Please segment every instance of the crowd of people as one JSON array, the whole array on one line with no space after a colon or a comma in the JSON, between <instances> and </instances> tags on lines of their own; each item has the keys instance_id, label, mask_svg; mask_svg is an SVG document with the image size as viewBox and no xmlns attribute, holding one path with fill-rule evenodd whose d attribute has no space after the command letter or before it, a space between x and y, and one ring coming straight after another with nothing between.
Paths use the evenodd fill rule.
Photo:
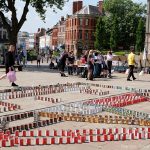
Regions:
<instances>
[{"instance_id":1,"label":"crowd of people","mask_svg":"<svg viewBox=\"0 0 150 150\"><path fill-rule=\"evenodd\" d=\"M68 75L73 75L74 72L78 72L81 71L76 69L80 69L80 65L86 67L81 67L85 69L81 70L84 72L84 76L88 77L87 78L87 80L93 80L94 78L101 77L107 77L112 78L111 73L112 68L112 64L113 56L111 51L108 52L107 56L102 55L102 53L98 51L90 50L89 51L85 51L83 55L81 56L79 60L77 59L75 59L75 57L72 50L72 52L67 52L65 51L61 56L59 61L58 66L61 76L66 77L65 73L64 72L66 67L68 70ZM76 64L75 63L75 62L79 62L78 65Z\"/></svg>"},{"instance_id":2,"label":"crowd of people","mask_svg":"<svg viewBox=\"0 0 150 150\"><path fill-rule=\"evenodd\" d=\"M57 66L59 70L61 77L67 77L67 75L65 73L67 67L68 75L72 75L75 73L80 74L78 73L82 73L82 77L86 77L88 81L89 80L94 80L92 79L102 77L107 78L112 78L112 69L113 55L111 51L108 51L107 55L103 55L100 51L88 50L84 52L79 59L76 58L73 51L69 52L64 51L61 55L59 59L56 59ZM15 84L16 79L14 67L15 63L16 60L14 56L15 46L11 45L10 44L8 52L6 54L5 59L6 59L5 63L6 73L2 76L0 78L1 79L5 78L7 76L12 84L12 86L19 86ZM137 80L136 79L133 72L135 64L135 56L133 48L128 56L129 73L128 74L127 81L133 81L130 79L132 76L133 80ZM39 53L37 56L37 67L40 67L41 56ZM51 59L50 64L52 68L55 66L53 60L54 59Z\"/></svg>"}]
</instances>

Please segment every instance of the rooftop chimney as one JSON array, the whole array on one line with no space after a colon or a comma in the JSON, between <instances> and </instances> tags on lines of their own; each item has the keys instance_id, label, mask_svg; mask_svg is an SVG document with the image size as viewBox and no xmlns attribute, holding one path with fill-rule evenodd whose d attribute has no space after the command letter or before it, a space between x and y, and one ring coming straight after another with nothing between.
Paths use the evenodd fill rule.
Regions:
<instances>
[{"instance_id":1,"label":"rooftop chimney","mask_svg":"<svg viewBox=\"0 0 150 150\"><path fill-rule=\"evenodd\" d=\"M61 20L62 21L64 21L64 17L62 15Z\"/></svg>"},{"instance_id":2,"label":"rooftop chimney","mask_svg":"<svg viewBox=\"0 0 150 150\"><path fill-rule=\"evenodd\" d=\"M103 12L103 0L99 0L98 4L98 8L101 15Z\"/></svg>"},{"instance_id":3,"label":"rooftop chimney","mask_svg":"<svg viewBox=\"0 0 150 150\"><path fill-rule=\"evenodd\" d=\"M77 1L73 1L73 14L74 14L82 9L83 5L83 1L81 0L75 0Z\"/></svg>"}]
</instances>

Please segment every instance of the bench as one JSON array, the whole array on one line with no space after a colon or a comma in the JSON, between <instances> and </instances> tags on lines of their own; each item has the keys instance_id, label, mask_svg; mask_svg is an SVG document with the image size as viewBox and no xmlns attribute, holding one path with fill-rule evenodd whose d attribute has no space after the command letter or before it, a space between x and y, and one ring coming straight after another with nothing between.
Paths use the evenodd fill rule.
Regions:
<instances>
[{"instance_id":1,"label":"bench","mask_svg":"<svg viewBox=\"0 0 150 150\"><path fill-rule=\"evenodd\" d=\"M14 68L18 68L18 71L22 71L23 69L23 65L14 65ZM0 68L5 68L5 65L0 65Z\"/></svg>"}]
</instances>

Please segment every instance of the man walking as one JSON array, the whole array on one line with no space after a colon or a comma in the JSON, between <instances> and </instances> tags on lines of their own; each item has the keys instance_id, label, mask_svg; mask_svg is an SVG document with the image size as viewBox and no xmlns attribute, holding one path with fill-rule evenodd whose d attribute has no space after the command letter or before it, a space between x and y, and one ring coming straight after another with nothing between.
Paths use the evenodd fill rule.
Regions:
<instances>
[{"instance_id":1,"label":"man walking","mask_svg":"<svg viewBox=\"0 0 150 150\"><path fill-rule=\"evenodd\" d=\"M66 62L69 56L67 52L64 51L64 52L61 57L59 61L58 67L61 75L61 77L67 77L64 72L65 70Z\"/></svg>"},{"instance_id":2,"label":"man walking","mask_svg":"<svg viewBox=\"0 0 150 150\"><path fill-rule=\"evenodd\" d=\"M37 67L40 67L41 57L40 53L39 55L38 53L37 60Z\"/></svg>"},{"instance_id":3,"label":"man walking","mask_svg":"<svg viewBox=\"0 0 150 150\"><path fill-rule=\"evenodd\" d=\"M137 80L136 79L134 75L134 72L133 72L135 65L135 57L134 50L132 49L130 54L128 56L128 61L129 69L129 73L127 79L127 81L133 81L130 79L132 76L133 80Z\"/></svg>"}]
</instances>

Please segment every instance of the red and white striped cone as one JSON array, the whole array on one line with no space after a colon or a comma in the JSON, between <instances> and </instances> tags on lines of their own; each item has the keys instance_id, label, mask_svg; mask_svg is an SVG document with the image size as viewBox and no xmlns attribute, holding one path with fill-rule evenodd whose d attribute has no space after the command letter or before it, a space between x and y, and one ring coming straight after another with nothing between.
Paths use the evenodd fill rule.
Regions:
<instances>
[{"instance_id":1,"label":"red and white striped cone","mask_svg":"<svg viewBox=\"0 0 150 150\"><path fill-rule=\"evenodd\" d=\"M3 137L4 140L8 141L9 137L9 135L8 134L4 134Z\"/></svg>"},{"instance_id":2,"label":"red and white striped cone","mask_svg":"<svg viewBox=\"0 0 150 150\"><path fill-rule=\"evenodd\" d=\"M42 141L43 139L42 145L47 145L47 138L43 138Z\"/></svg>"},{"instance_id":3,"label":"red and white striped cone","mask_svg":"<svg viewBox=\"0 0 150 150\"><path fill-rule=\"evenodd\" d=\"M115 134L114 137L114 141L118 141L119 139L119 134Z\"/></svg>"},{"instance_id":4,"label":"red and white striped cone","mask_svg":"<svg viewBox=\"0 0 150 150\"><path fill-rule=\"evenodd\" d=\"M29 131L30 133L30 137L35 137L35 132L33 131Z\"/></svg>"},{"instance_id":5,"label":"red and white striped cone","mask_svg":"<svg viewBox=\"0 0 150 150\"><path fill-rule=\"evenodd\" d=\"M60 144L60 137L55 137L55 144L58 144L56 145Z\"/></svg>"},{"instance_id":6,"label":"red and white striped cone","mask_svg":"<svg viewBox=\"0 0 150 150\"><path fill-rule=\"evenodd\" d=\"M26 146L27 144L26 139L20 139L20 143L19 141L20 146Z\"/></svg>"},{"instance_id":7,"label":"red and white striped cone","mask_svg":"<svg viewBox=\"0 0 150 150\"><path fill-rule=\"evenodd\" d=\"M102 135L105 135L106 133L106 129L103 128L102 131Z\"/></svg>"},{"instance_id":8,"label":"red and white striped cone","mask_svg":"<svg viewBox=\"0 0 150 150\"><path fill-rule=\"evenodd\" d=\"M62 136L62 130L57 130L57 136Z\"/></svg>"},{"instance_id":9,"label":"red and white striped cone","mask_svg":"<svg viewBox=\"0 0 150 150\"><path fill-rule=\"evenodd\" d=\"M91 136L90 135L86 135L86 138L85 143L90 143L91 141Z\"/></svg>"},{"instance_id":10,"label":"red and white striped cone","mask_svg":"<svg viewBox=\"0 0 150 150\"><path fill-rule=\"evenodd\" d=\"M35 141L36 145L42 145L39 143L43 143L41 141L41 138L36 138Z\"/></svg>"},{"instance_id":11,"label":"red and white striped cone","mask_svg":"<svg viewBox=\"0 0 150 150\"><path fill-rule=\"evenodd\" d=\"M42 131L40 130L36 131L38 132L38 137L42 137Z\"/></svg>"},{"instance_id":12,"label":"red and white striped cone","mask_svg":"<svg viewBox=\"0 0 150 150\"><path fill-rule=\"evenodd\" d=\"M111 128L109 128L107 133L110 134L114 133L113 132L113 129Z\"/></svg>"},{"instance_id":13,"label":"red and white striped cone","mask_svg":"<svg viewBox=\"0 0 150 150\"><path fill-rule=\"evenodd\" d=\"M49 140L51 140L51 144L54 145L55 143L55 137L53 137Z\"/></svg>"},{"instance_id":14,"label":"red and white striped cone","mask_svg":"<svg viewBox=\"0 0 150 150\"><path fill-rule=\"evenodd\" d=\"M66 130L62 130L62 136L67 136L67 131Z\"/></svg>"},{"instance_id":15,"label":"red and white striped cone","mask_svg":"<svg viewBox=\"0 0 150 150\"><path fill-rule=\"evenodd\" d=\"M15 136L18 137L19 137L19 131L17 129L15 132Z\"/></svg>"},{"instance_id":16,"label":"red and white striped cone","mask_svg":"<svg viewBox=\"0 0 150 150\"><path fill-rule=\"evenodd\" d=\"M62 137L62 144L67 144L67 137Z\"/></svg>"},{"instance_id":17,"label":"red and white striped cone","mask_svg":"<svg viewBox=\"0 0 150 150\"><path fill-rule=\"evenodd\" d=\"M120 135L122 141L126 141L127 140L126 135L126 133L124 133Z\"/></svg>"},{"instance_id":18,"label":"red and white striped cone","mask_svg":"<svg viewBox=\"0 0 150 150\"><path fill-rule=\"evenodd\" d=\"M90 133L88 129L83 129L82 132L83 135L90 135Z\"/></svg>"},{"instance_id":19,"label":"red and white striped cone","mask_svg":"<svg viewBox=\"0 0 150 150\"><path fill-rule=\"evenodd\" d=\"M49 137L50 135L50 131L48 130L45 131L46 137Z\"/></svg>"},{"instance_id":20,"label":"red and white striped cone","mask_svg":"<svg viewBox=\"0 0 150 150\"><path fill-rule=\"evenodd\" d=\"M5 135L6 133L9 137L11 134L10 130L6 130L5 133Z\"/></svg>"},{"instance_id":21,"label":"red and white striped cone","mask_svg":"<svg viewBox=\"0 0 150 150\"><path fill-rule=\"evenodd\" d=\"M77 144L81 144L82 143L81 138L81 136L78 136L74 138L75 143Z\"/></svg>"},{"instance_id":22,"label":"red and white striped cone","mask_svg":"<svg viewBox=\"0 0 150 150\"><path fill-rule=\"evenodd\" d=\"M22 137L27 137L27 133L24 129L24 131L22 131Z\"/></svg>"},{"instance_id":23,"label":"red and white striped cone","mask_svg":"<svg viewBox=\"0 0 150 150\"><path fill-rule=\"evenodd\" d=\"M126 128L121 128L121 133L123 134L127 133Z\"/></svg>"},{"instance_id":24,"label":"red and white striped cone","mask_svg":"<svg viewBox=\"0 0 150 150\"><path fill-rule=\"evenodd\" d=\"M105 136L104 135L100 135L96 138L98 138L98 142L105 142L106 140L105 141Z\"/></svg>"},{"instance_id":25,"label":"red and white striped cone","mask_svg":"<svg viewBox=\"0 0 150 150\"><path fill-rule=\"evenodd\" d=\"M68 143L70 139L70 144L74 144L75 143L74 138L70 137L67 138Z\"/></svg>"},{"instance_id":26,"label":"red and white striped cone","mask_svg":"<svg viewBox=\"0 0 150 150\"><path fill-rule=\"evenodd\" d=\"M118 128L114 128L113 130L113 134L115 134L119 133L119 129Z\"/></svg>"},{"instance_id":27,"label":"red and white striped cone","mask_svg":"<svg viewBox=\"0 0 150 150\"><path fill-rule=\"evenodd\" d=\"M90 138L90 142L97 142L98 140L97 139L97 135L91 135Z\"/></svg>"}]
</instances>

